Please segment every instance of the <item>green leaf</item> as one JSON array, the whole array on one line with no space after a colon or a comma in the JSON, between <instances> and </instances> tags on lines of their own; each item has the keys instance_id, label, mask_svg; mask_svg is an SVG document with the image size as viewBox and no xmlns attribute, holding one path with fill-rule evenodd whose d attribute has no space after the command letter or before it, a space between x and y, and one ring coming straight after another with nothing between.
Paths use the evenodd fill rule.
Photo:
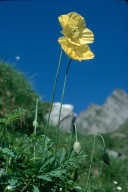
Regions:
<instances>
[{"instance_id":1,"label":"green leaf","mask_svg":"<svg viewBox=\"0 0 128 192\"><path fill-rule=\"evenodd\" d=\"M8 156L14 157L14 155L13 151L9 150L11 149L5 148L0 148L0 152L1 151L5 154L10 155Z\"/></svg>"},{"instance_id":2,"label":"green leaf","mask_svg":"<svg viewBox=\"0 0 128 192\"><path fill-rule=\"evenodd\" d=\"M55 170L54 170L50 172L49 173L50 176L59 177L61 177L63 173L64 175L66 172L66 170L64 169L57 169Z\"/></svg>"},{"instance_id":3,"label":"green leaf","mask_svg":"<svg viewBox=\"0 0 128 192\"><path fill-rule=\"evenodd\" d=\"M4 119L0 118L0 123L4 123L5 125L5 121L6 122L4 118L2 118Z\"/></svg>"},{"instance_id":4,"label":"green leaf","mask_svg":"<svg viewBox=\"0 0 128 192\"><path fill-rule=\"evenodd\" d=\"M15 109L12 113L6 115L6 117L2 120L1 118L0 122L3 123L5 123L7 125L18 119L20 119L21 115L24 115L22 114L26 111L25 110L21 108L17 108L19 109Z\"/></svg>"},{"instance_id":5,"label":"green leaf","mask_svg":"<svg viewBox=\"0 0 128 192\"><path fill-rule=\"evenodd\" d=\"M33 185L33 192L40 192L39 188L38 187Z\"/></svg>"},{"instance_id":6,"label":"green leaf","mask_svg":"<svg viewBox=\"0 0 128 192\"><path fill-rule=\"evenodd\" d=\"M39 175L38 178L46 181L52 181L51 177L47 174L42 174L44 175Z\"/></svg>"},{"instance_id":7,"label":"green leaf","mask_svg":"<svg viewBox=\"0 0 128 192\"><path fill-rule=\"evenodd\" d=\"M18 182L19 181L15 178L12 178L8 180L8 184L12 186L16 185Z\"/></svg>"},{"instance_id":8,"label":"green leaf","mask_svg":"<svg viewBox=\"0 0 128 192\"><path fill-rule=\"evenodd\" d=\"M62 163L65 157L66 153L66 152L65 148L62 148L60 156L60 165Z\"/></svg>"},{"instance_id":9,"label":"green leaf","mask_svg":"<svg viewBox=\"0 0 128 192\"><path fill-rule=\"evenodd\" d=\"M39 171L40 173L49 163L50 165L54 162L55 158L56 157L51 156L53 157L51 157L47 160L45 160L45 161L41 167Z\"/></svg>"}]
</instances>

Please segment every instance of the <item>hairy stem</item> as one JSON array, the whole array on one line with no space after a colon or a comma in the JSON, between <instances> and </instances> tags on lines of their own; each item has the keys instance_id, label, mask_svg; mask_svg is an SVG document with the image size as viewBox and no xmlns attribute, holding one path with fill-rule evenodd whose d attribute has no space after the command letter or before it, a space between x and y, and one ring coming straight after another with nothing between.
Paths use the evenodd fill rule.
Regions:
<instances>
[{"instance_id":1,"label":"hairy stem","mask_svg":"<svg viewBox=\"0 0 128 192\"><path fill-rule=\"evenodd\" d=\"M52 97L50 108L47 121L45 129L44 140L44 149L45 147L45 142L47 134L49 124L50 118L51 113L53 105L55 94L57 82L60 69L61 62L62 58L62 48L61 50L59 60L59 61L56 74L53 88Z\"/></svg>"},{"instance_id":2,"label":"hairy stem","mask_svg":"<svg viewBox=\"0 0 128 192\"><path fill-rule=\"evenodd\" d=\"M89 168L88 177L87 178L86 191L87 192L89 187L89 183L91 170L93 159L94 155L95 145L96 137L99 136L102 140L103 145L104 149L104 153L106 149L105 144L105 142L101 134L96 134L95 136L94 134L93 147L91 157Z\"/></svg>"},{"instance_id":3,"label":"hairy stem","mask_svg":"<svg viewBox=\"0 0 128 192\"><path fill-rule=\"evenodd\" d=\"M36 105L35 116L34 123L35 121L34 126L34 136L36 136L36 132L37 124L37 120L38 106L38 99L36 99ZM36 150L36 144L34 142L34 149L33 147L34 155L33 153L34 157L34 161L35 163L35 158L36 154L35 156Z\"/></svg>"},{"instance_id":4,"label":"hairy stem","mask_svg":"<svg viewBox=\"0 0 128 192\"><path fill-rule=\"evenodd\" d=\"M69 69L72 59L70 59L70 60L67 67L64 81L62 93L61 100L60 108L59 113L58 123L56 131L56 140L55 153L56 155L58 144L58 137L59 133L60 121L61 116L62 106L64 96L66 85L68 74Z\"/></svg>"}]
</instances>

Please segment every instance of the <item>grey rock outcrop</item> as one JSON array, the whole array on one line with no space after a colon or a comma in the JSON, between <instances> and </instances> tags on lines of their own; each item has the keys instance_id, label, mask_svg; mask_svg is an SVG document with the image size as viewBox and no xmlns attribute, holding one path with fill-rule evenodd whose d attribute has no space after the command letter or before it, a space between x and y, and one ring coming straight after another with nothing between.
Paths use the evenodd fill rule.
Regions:
<instances>
[{"instance_id":1,"label":"grey rock outcrop","mask_svg":"<svg viewBox=\"0 0 128 192\"><path fill-rule=\"evenodd\" d=\"M71 123L74 115L73 110L73 105L67 104L63 104L62 107L60 119L60 128L65 131L69 132L71 128ZM52 111L50 117L50 122L49 120L50 125L56 126L58 125L59 115L60 107L60 103L58 102L54 103L53 106ZM48 114L46 114L45 118L47 121L48 117Z\"/></svg>"},{"instance_id":2,"label":"grey rock outcrop","mask_svg":"<svg viewBox=\"0 0 128 192\"><path fill-rule=\"evenodd\" d=\"M93 104L85 111L79 114L78 118L77 116L77 121L79 132L86 135L87 134L92 134L101 133L112 132L114 131L120 126L127 121L128 121L128 94L123 91L118 89L114 91L110 97L108 97L108 98L103 106L100 106Z\"/></svg>"},{"instance_id":3,"label":"grey rock outcrop","mask_svg":"<svg viewBox=\"0 0 128 192\"><path fill-rule=\"evenodd\" d=\"M108 97L105 103L101 106L95 105L97 104L92 104L83 112L82 112L77 116L76 121L78 129L78 132L85 135L90 134L103 133L112 132L116 130L122 125L126 122L128 122L128 94L122 90L118 89L114 91L113 91L112 95ZM60 120L61 120L60 127L62 130L67 131L71 131L71 127L73 118L74 118L73 105L67 104L63 104L62 107L61 115ZM56 126L58 123L59 114L60 108L60 103L58 102L59 103L54 103L53 106L50 119L50 125ZM47 119L48 118L48 114L46 114L45 118Z\"/></svg>"}]
</instances>

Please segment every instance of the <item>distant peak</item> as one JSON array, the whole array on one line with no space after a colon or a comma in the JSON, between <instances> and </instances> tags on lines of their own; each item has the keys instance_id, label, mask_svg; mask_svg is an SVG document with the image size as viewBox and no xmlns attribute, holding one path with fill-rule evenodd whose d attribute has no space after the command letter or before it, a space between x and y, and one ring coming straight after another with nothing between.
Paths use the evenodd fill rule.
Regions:
<instances>
[{"instance_id":1,"label":"distant peak","mask_svg":"<svg viewBox=\"0 0 128 192\"><path fill-rule=\"evenodd\" d=\"M115 89L112 93L112 95L127 95L127 94L124 90L120 89Z\"/></svg>"},{"instance_id":2,"label":"distant peak","mask_svg":"<svg viewBox=\"0 0 128 192\"><path fill-rule=\"evenodd\" d=\"M128 99L128 95L125 91L120 89L117 89L113 91L112 94L108 99L108 100L113 99L119 101L124 102Z\"/></svg>"}]
</instances>

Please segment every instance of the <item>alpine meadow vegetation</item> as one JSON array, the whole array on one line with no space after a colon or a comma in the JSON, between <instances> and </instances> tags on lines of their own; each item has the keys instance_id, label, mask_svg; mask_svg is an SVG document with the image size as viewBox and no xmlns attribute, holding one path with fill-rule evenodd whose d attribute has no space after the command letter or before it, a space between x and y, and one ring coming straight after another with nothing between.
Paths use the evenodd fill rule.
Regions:
<instances>
[{"instance_id":1,"label":"alpine meadow vegetation","mask_svg":"<svg viewBox=\"0 0 128 192\"><path fill-rule=\"evenodd\" d=\"M128 189L127 178L128 180L127 143L128 137L124 138L124 147L121 140L115 138L116 142L113 141L112 134L99 134L87 136L80 135L76 123L73 123L72 128L70 133L64 132L60 129L61 111L69 73L70 65L73 64L73 60L80 62L94 58L94 54L87 45L94 42L94 35L92 31L86 27L86 23L84 17L77 13L72 12L65 15L62 15L58 17L62 30L63 37L59 37L58 41L61 47L59 60L54 82L53 83L52 100L48 103L43 101L33 88L30 82L25 76L24 74L18 71L12 66L6 63L6 61L0 60L0 192L7 192L11 191L16 192L89 192L114 192L121 191L126 192ZM60 101L61 102L58 119L58 123L55 127L50 125L50 117L54 101L57 83L61 65L63 50L69 58L69 60L65 74ZM124 148L123 152L126 158L122 159L109 156L108 149L122 150L122 145ZM127 123L119 130L126 132L128 125ZM49 113L47 121L44 117L46 113ZM73 126L75 130L73 134Z\"/></svg>"}]
</instances>

